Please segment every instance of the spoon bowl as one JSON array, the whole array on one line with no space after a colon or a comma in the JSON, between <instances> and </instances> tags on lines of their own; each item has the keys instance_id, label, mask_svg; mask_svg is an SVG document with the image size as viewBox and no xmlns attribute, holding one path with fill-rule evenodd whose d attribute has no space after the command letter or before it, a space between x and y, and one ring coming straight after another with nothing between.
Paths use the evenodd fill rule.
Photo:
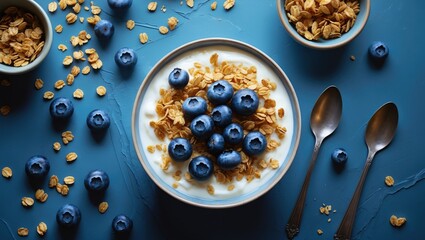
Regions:
<instances>
[{"instance_id":1,"label":"spoon bowl","mask_svg":"<svg viewBox=\"0 0 425 240\"><path fill-rule=\"evenodd\" d=\"M314 106L312 110L310 121L311 130L317 138L324 138L330 135L337 127L339 123L341 117L342 111L342 98L340 93L338 89L334 86L330 86L321 94Z\"/></svg>"},{"instance_id":2,"label":"spoon bowl","mask_svg":"<svg viewBox=\"0 0 425 240\"><path fill-rule=\"evenodd\" d=\"M396 105L390 102L381 107L373 116L370 120L367 126L365 140L368 147L369 151L376 152L381 150L387 146L393 139L398 122L398 111Z\"/></svg>"}]
</instances>

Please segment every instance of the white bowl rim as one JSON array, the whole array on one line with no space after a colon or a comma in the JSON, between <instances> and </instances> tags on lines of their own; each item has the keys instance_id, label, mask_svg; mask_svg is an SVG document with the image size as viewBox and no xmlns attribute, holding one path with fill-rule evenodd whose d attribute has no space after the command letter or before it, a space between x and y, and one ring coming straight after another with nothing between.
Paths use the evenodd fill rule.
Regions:
<instances>
[{"instance_id":1,"label":"white bowl rim","mask_svg":"<svg viewBox=\"0 0 425 240\"><path fill-rule=\"evenodd\" d=\"M239 206L245 204L254 200L265 194L279 182L291 166L297 152L301 135L301 112L297 96L292 84L286 74L274 60L260 50L246 43L237 40L226 38L217 38L213 37L200 39L184 44L168 53L153 66L142 82L136 95L133 107L131 124L133 143L139 161L150 178L155 184L165 192L175 198L181 201L194 206L215 209L221 209ZM139 101L143 93L143 90L150 81L150 80L156 73L158 68L163 64L188 48L193 45L206 46L212 43L216 45L235 46L252 50L254 55L258 57L260 56L268 61L273 67L277 71L283 75L285 79L280 81L284 82L288 94L292 97L291 101L293 110L294 119L294 127L293 140L291 149L293 149L287 157L288 161L286 165L280 170L280 174L268 181L269 185L260 191L254 191L255 194L238 202L233 202L221 204L209 204L191 201L174 192L170 192L168 188L161 183L149 169L148 164L143 159L144 154L139 148L139 140L136 125L136 121L138 118Z\"/></svg>"},{"instance_id":2,"label":"white bowl rim","mask_svg":"<svg viewBox=\"0 0 425 240\"><path fill-rule=\"evenodd\" d=\"M0 73L2 74L15 75L27 73L37 67L47 56L51 48L53 40L53 31L50 19L46 12L41 5L34 0L24 0L25 4L31 5L34 9L26 9L38 17L45 19L45 23L43 20L43 25L45 36L44 44L43 48L38 57L32 62L27 65L22 67L9 66L1 63L0 69ZM8 5L11 6L20 6L19 1L14 1Z\"/></svg>"},{"instance_id":3,"label":"white bowl rim","mask_svg":"<svg viewBox=\"0 0 425 240\"><path fill-rule=\"evenodd\" d=\"M325 42L329 42L333 40L323 40L322 42L318 41L311 41L306 39L298 33L292 25L288 20L286 13L281 5L287 0L276 0L276 5L279 17L284 27L287 31L290 36L299 43L307 47L318 49L322 50L327 49L337 48L343 46L357 37L366 25L368 18L370 14L370 0L358 0L362 3L363 1L365 4L364 8L365 12L363 12L365 20L360 22L361 21L356 21L357 27L354 29L350 29L349 37L342 40L340 38L332 39L338 43L332 44L322 44Z\"/></svg>"}]
</instances>

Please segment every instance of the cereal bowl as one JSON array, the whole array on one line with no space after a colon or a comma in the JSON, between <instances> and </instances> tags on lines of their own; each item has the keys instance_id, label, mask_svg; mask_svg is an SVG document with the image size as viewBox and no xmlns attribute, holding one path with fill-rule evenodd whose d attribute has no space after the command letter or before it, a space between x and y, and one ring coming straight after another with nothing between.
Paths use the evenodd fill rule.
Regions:
<instances>
[{"instance_id":1,"label":"cereal bowl","mask_svg":"<svg viewBox=\"0 0 425 240\"><path fill-rule=\"evenodd\" d=\"M287 76L275 62L261 51L250 45L236 40L221 38L207 38L188 43L174 50L161 59L147 75L142 83L135 99L132 116L132 133L134 146L140 162L148 175L158 187L177 199L192 205L209 208L224 208L236 206L249 202L263 195L279 182L289 168L295 156L299 143L301 127L299 103L296 94ZM181 108L183 100L191 96L205 97L208 86L220 79L226 79L237 90L247 86L260 94L260 107L255 115L248 116L242 120L233 117L233 121L239 121L245 131L261 130L268 138L267 152L257 157L248 157L239 147L234 148L242 154L242 161L235 170L224 170L219 168L214 160L205 150L206 142L193 137L189 127L190 119L184 118ZM189 160L182 162L171 160L168 151L168 144L174 137L184 137L190 140L193 147L192 160L198 155L206 154L214 161L214 174L206 181L199 181L193 178L188 170ZM180 68L188 72L190 76L189 84L182 90L171 89L167 78L174 68ZM207 113L212 109L209 104Z\"/></svg>"},{"instance_id":2,"label":"cereal bowl","mask_svg":"<svg viewBox=\"0 0 425 240\"><path fill-rule=\"evenodd\" d=\"M324 0L320 1L310 0L305 1L303 5L297 5L295 0L277 0L277 8L280 19L285 29L292 38L302 45L315 49L331 49L343 46L353 40L360 34L367 22L370 11L370 0L358 0L358 5L355 4L351 5L355 1L333 0ZM350 7L340 6L346 3L350 4ZM311 13L316 11L316 15ZM315 40L308 40L313 38Z\"/></svg>"},{"instance_id":3,"label":"cereal bowl","mask_svg":"<svg viewBox=\"0 0 425 240\"><path fill-rule=\"evenodd\" d=\"M36 1L22 0L2 0L0 3L0 9L2 20L3 21L0 25L9 25L7 37L4 33L0 42L2 52L0 52L1 58L0 69L0 73L5 74L22 74L32 70L38 66L45 58L48 54L52 45L53 33L50 20L48 16L41 6ZM26 40L22 40L25 36L25 29L29 29L33 32L32 36L29 30L26 33L31 36ZM10 20L3 18L6 15L10 15ZM3 33L7 30L5 29L1 29ZM7 53L3 49L9 49ZM23 11L18 13L17 10Z\"/></svg>"}]
</instances>

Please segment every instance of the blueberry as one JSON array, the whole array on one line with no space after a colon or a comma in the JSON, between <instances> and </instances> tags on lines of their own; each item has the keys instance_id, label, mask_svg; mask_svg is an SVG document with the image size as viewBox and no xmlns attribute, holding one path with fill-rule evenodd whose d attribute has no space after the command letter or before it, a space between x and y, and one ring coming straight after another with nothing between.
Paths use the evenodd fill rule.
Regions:
<instances>
[{"instance_id":1,"label":"blueberry","mask_svg":"<svg viewBox=\"0 0 425 240\"><path fill-rule=\"evenodd\" d=\"M211 111L211 116L214 122L214 125L220 127L224 127L228 125L232 122L232 110L226 105L220 105L216 107Z\"/></svg>"},{"instance_id":2,"label":"blueberry","mask_svg":"<svg viewBox=\"0 0 425 240\"><path fill-rule=\"evenodd\" d=\"M331 158L334 164L338 166L342 166L345 165L348 159L348 156L344 148L338 148L334 150L331 155Z\"/></svg>"},{"instance_id":3,"label":"blueberry","mask_svg":"<svg viewBox=\"0 0 425 240\"><path fill-rule=\"evenodd\" d=\"M175 138L170 141L170 142L168 146L168 152L170 157L175 161L182 162L188 160L191 156L193 151L192 148L191 144L188 139L184 138Z\"/></svg>"},{"instance_id":4,"label":"blueberry","mask_svg":"<svg viewBox=\"0 0 425 240\"><path fill-rule=\"evenodd\" d=\"M206 180L213 174L214 170L213 162L208 157L204 156L201 155L194 158L190 161L188 168L188 170L191 176L195 179L199 181L203 181Z\"/></svg>"},{"instance_id":5,"label":"blueberry","mask_svg":"<svg viewBox=\"0 0 425 240\"><path fill-rule=\"evenodd\" d=\"M54 99L51 103L49 109L50 114L53 119L64 120L69 119L72 115L74 111L74 109L72 101L67 98L61 97Z\"/></svg>"},{"instance_id":6,"label":"blueberry","mask_svg":"<svg viewBox=\"0 0 425 240\"><path fill-rule=\"evenodd\" d=\"M257 109L259 105L259 100L258 96L256 92L250 89L241 89L236 92L233 97L231 103L232 108L237 114L245 116L248 116L256 112Z\"/></svg>"},{"instance_id":7,"label":"blueberry","mask_svg":"<svg viewBox=\"0 0 425 240\"><path fill-rule=\"evenodd\" d=\"M217 155L224 151L225 147L225 142L224 138L221 134L217 133L213 133L209 139L207 143L207 146L210 153L214 155Z\"/></svg>"},{"instance_id":8,"label":"blueberry","mask_svg":"<svg viewBox=\"0 0 425 240\"><path fill-rule=\"evenodd\" d=\"M389 53L389 50L385 43L384 43L380 41L374 41L370 46L368 50L369 56L374 60L381 61L385 60Z\"/></svg>"},{"instance_id":9,"label":"blueberry","mask_svg":"<svg viewBox=\"0 0 425 240\"><path fill-rule=\"evenodd\" d=\"M200 115L204 114L207 110L207 104L205 99L201 97L189 97L183 102L182 109L185 117L191 119Z\"/></svg>"},{"instance_id":10,"label":"blueberry","mask_svg":"<svg viewBox=\"0 0 425 240\"><path fill-rule=\"evenodd\" d=\"M189 76L188 72L182 69L178 68L174 68L170 73L168 77L168 81L170 86L176 89L182 89L188 84L189 80Z\"/></svg>"},{"instance_id":11,"label":"blueberry","mask_svg":"<svg viewBox=\"0 0 425 240\"><path fill-rule=\"evenodd\" d=\"M122 214L115 216L112 222L112 228L115 233L122 234L128 233L132 230L133 226L133 221L127 216Z\"/></svg>"},{"instance_id":12,"label":"blueberry","mask_svg":"<svg viewBox=\"0 0 425 240\"><path fill-rule=\"evenodd\" d=\"M223 152L217 157L217 164L221 169L226 170L231 170L237 167L241 162L241 154L238 152L234 150L227 150Z\"/></svg>"},{"instance_id":13,"label":"blueberry","mask_svg":"<svg viewBox=\"0 0 425 240\"><path fill-rule=\"evenodd\" d=\"M225 140L225 142L229 144L234 145L238 144L242 142L244 133L241 125L237 123L232 123L225 127L225 128L223 131L223 136Z\"/></svg>"},{"instance_id":14,"label":"blueberry","mask_svg":"<svg viewBox=\"0 0 425 240\"><path fill-rule=\"evenodd\" d=\"M267 146L267 141L264 135L258 131L253 131L248 133L245 137L243 141L243 146L242 146L245 153L249 156L253 156L262 154L265 150Z\"/></svg>"},{"instance_id":15,"label":"blueberry","mask_svg":"<svg viewBox=\"0 0 425 240\"><path fill-rule=\"evenodd\" d=\"M103 110L98 109L91 111L88 115L86 121L87 125L91 131L103 131L109 128L110 124L110 118L108 114Z\"/></svg>"},{"instance_id":16,"label":"blueberry","mask_svg":"<svg viewBox=\"0 0 425 240\"><path fill-rule=\"evenodd\" d=\"M84 180L84 183L85 187L88 191L93 193L98 192L105 192L108 187L110 182L109 177L107 173L101 170L93 170L88 173Z\"/></svg>"},{"instance_id":17,"label":"blueberry","mask_svg":"<svg viewBox=\"0 0 425 240\"><path fill-rule=\"evenodd\" d=\"M202 140L203 139L208 139L213 133L214 124L212 118L207 115L201 115L192 120L190 124L190 128L193 135L197 138Z\"/></svg>"},{"instance_id":18,"label":"blueberry","mask_svg":"<svg viewBox=\"0 0 425 240\"><path fill-rule=\"evenodd\" d=\"M230 101L230 100L233 96L234 91L232 86L228 81L224 80L220 80L215 82L210 85L207 91L207 97L209 101L215 105L225 104Z\"/></svg>"},{"instance_id":19,"label":"blueberry","mask_svg":"<svg viewBox=\"0 0 425 240\"><path fill-rule=\"evenodd\" d=\"M27 176L34 179L41 179L45 177L48 173L50 169L50 164L46 157L40 155L37 155L30 157L27 161L25 165L25 171Z\"/></svg>"},{"instance_id":20,"label":"blueberry","mask_svg":"<svg viewBox=\"0 0 425 240\"><path fill-rule=\"evenodd\" d=\"M109 20L105 20L103 19L101 20L95 24L94 29L94 31L96 35L99 39L105 40L109 39L113 36L114 32L114 26Z\"/></svg>"},{"instance_id":21,"label":"blueberry","mask_svg":"<svg viewBox=\"0 0 425 240\"><path fill-rule=\"evenodd\" d=\"M136 65L138 59L137 55L133 49L125 47L123 47L116 52L114 58L116 64L121 68L127 69L132 68Z\"/></svg>"},{"instance_id":22,"label":"blueberry","mask_svg":"<svg viewBox=\"0 0 425 240\"><path fill-rule=\"evenodd\" d=\"M65 227L69 228L74 227L78 225L81 219L81 213L79 209L79 208L72 204L66 204L59 208L56 214L56 220L59 225Z\"/></svg>"},{"instance_id":23,"label":"blueberry","mask_svg":"<svg viewBox=\"0 0 425 240\"><path fill-rule=\"evenodd\" d=\"M108 0L108 4L111 9L118 10L125 10L130 8L132 4L132 0Z\"/></svg>"}]
</instances>

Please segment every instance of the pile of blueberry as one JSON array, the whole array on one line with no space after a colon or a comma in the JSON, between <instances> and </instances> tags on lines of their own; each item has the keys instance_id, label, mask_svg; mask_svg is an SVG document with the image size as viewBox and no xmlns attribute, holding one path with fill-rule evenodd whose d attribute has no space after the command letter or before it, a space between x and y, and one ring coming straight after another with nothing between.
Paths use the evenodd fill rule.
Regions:
<instances>
[{"instance_id":1,"label":"pile of blueberry","mask_svg":"<svg viewBox=\"0 0 425 240\"><path fill-rule=\"evenodd\" d=\"M182 109L184 116L190 123L190 130L194 137L199 141L204 141L208 149L208 154L201 155L193 158L190 161L188 170L191 176L195 179L201 181L208 179L213 173L214 169L214 162L221 170L230 170L234 169L241 163L242 159L240 152L235 150L241 147L245 154L249 156L254 156L262 154L265 150L267 145L266 137L261 133L257 131L252 131L245 135L243 128L240 124L234 121L235 117L246 117L255 113L259 105L259 98L256 92L250 89L241 89L235 92L231 84L225 80L220 80L211 84L207 91L207 99L197 96L193 97L189 97L183 102ZM193 150L189 139L183 138L173 138L168 145L168 152L170 157L175 161L181 162L189 160L192 156ZM176 89L183 89L187 84L189 80L189 74L184 70L176 67L169 75L168 79L170 86ZM210 114L207 114L208 102L214 106ZM214 156L215 162L210 156Z\"/></svg>"}]
</instances>

